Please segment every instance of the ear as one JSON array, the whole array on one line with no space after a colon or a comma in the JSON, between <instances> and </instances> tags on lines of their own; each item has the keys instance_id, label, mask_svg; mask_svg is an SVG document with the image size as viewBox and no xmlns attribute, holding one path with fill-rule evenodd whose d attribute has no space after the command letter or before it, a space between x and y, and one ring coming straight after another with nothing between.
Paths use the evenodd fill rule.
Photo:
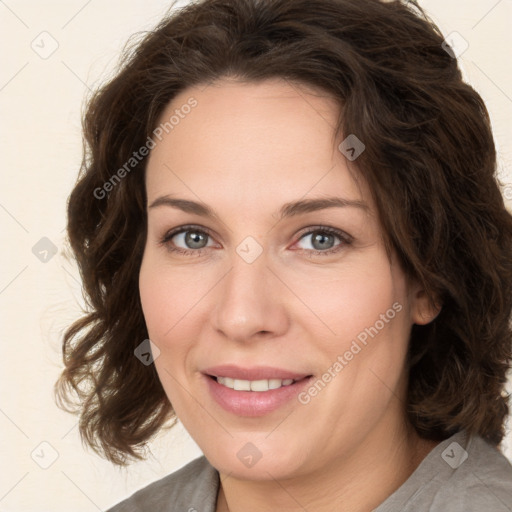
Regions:
<instances>
[{"instance_id":1,"label":"ear","mask_svg":"<svg viewBox=\"0 0 512 512\"><path fill-rule=\"evenodd\" d=\"M424 289L419 283L415 282L411 289L411 319L414 324L425 325L433 321L437 317L441 310L442 306L436 296L434 305L430 302Z\"/></svg>"}]
</instances>

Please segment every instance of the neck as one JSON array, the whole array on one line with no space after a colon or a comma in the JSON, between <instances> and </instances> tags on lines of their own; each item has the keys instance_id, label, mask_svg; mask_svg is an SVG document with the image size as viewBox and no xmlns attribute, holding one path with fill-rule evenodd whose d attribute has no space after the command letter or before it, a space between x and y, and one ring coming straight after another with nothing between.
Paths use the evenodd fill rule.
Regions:
<instances>
[{"instance_id":1,"label":"neck","mask_svg":"<svg viewBox=\"0 0 512 512\"><path fill-rule=\"evenodd\" d=\"M241 480L221 474L221 481L216 512L254 512L264 510L281 510L285 512L301 512L306 509L321 512L329 512L336 510L347 512L366 512L377 507L406 481L425 457L438 443L421 439L412 428L405 428L370 433L351 454L332 459L320 469L314 472L280 481L274 480L255 481Z\"/></svg>"}]
</instances>

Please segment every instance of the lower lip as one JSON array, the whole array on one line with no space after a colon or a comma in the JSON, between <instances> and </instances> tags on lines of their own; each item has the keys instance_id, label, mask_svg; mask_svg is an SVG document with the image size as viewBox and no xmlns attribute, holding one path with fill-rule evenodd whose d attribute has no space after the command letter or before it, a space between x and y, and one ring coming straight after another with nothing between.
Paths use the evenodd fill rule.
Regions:
<instances>
[{"instance_id":1,"label":"lower lip","mask_svg":"<svg viewBox=\"0 0 512 512\"><path fill-rule=\"evenodd\" d=\"M297 396L309 383L312 377L304 378L290 385L263 392L243 391L239 391L232 389L220 384L214 379L205 375L210 394L217 403L228 412L241 416L252 417L262 416L270 413L276 410Z\"/></svg>"}]
</instances>

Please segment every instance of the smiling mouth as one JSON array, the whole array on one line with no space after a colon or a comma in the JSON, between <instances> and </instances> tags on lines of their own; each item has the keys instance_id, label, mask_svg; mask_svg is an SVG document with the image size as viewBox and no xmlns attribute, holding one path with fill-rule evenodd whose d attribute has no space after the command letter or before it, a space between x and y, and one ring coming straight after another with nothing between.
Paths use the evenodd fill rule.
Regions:
<instances>
[{"instance_id":1,"label":"smiling mouth","mask_svg":"<svg viewBox=\"0 0 512 512\"><path fill-rule=\"evenodd\" d=\"M281 407L291 403L300 404L294 400L300 391L304 389L314 378L312 374L299 372L286 369L264 366L256 366L249 368L231 364L226 364L205 369L202 372L206 382L209 396L221 407L226 411L240 417L254 418L261 417L272 413Z\"/></svg>"},{"instance_id":2,"label":"smiling mouth","mask_svg":"<svg viewBox=\"0 0 512 512\"><path fill-rule=\"evenodd\" d=\"M270 379L250 380L236 379L228 377L216 376L209 375L209 377L224 387L232 389L236 391L257 392L265 392L288 386L300 381L311 377L311 374L300 379Z\"/></svg>"}]
</instances>

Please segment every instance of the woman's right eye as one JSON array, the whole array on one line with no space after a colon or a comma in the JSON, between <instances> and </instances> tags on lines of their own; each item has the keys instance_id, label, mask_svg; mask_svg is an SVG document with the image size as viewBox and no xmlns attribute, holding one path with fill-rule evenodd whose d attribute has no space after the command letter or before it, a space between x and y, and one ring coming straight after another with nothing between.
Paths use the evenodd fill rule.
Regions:
<instances>
[{"instance_id":1,"label":"woman's right eye","mask_svg":"<svg viewBox=\"0 0 512 512\"><path fill-rule=\"evenodd\" d=\"M186 226L167 232L160 241L160 244L165 245L168 251L186 255L194 255L199 256L207 246L202 244L211 236L205 229L200 229L193 226ZM185 248L177 246L175 244L183 244ZM187 248L188 246L192 248Z\"/></svg>"}]
</instances>

